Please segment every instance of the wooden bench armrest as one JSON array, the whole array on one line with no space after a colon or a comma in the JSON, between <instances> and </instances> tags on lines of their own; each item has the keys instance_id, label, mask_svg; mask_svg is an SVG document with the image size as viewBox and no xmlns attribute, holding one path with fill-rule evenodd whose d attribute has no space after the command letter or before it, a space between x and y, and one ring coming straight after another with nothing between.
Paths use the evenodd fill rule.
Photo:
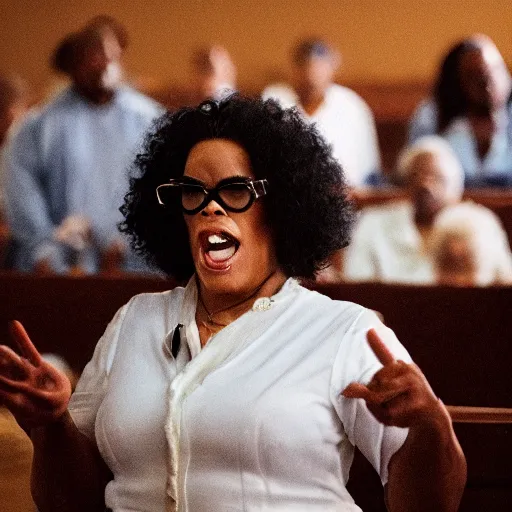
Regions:
<instances>
[{"instance_id":1,"label":"wooden bench armrest","mask_svg":"<svg viewBox=\"0 0 512 512\"><path fill-rule=\"evenodd\" d=\"M454 423L477 423L512 424L512 408L473 407L463 406L452 406L448 405L447 408Z\"/></svg>"}]
</instances>

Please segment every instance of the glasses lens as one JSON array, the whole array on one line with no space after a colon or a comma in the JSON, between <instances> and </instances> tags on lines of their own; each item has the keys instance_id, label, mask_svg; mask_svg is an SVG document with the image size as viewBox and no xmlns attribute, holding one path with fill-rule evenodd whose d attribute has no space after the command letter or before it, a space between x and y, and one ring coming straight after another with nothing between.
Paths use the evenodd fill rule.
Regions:
<instances>
[{"instance_id":1,"label":"glasses lens","mask_svg":"<svg viewBox=\"0 0 512 512\"><path fill-rule=\"evenodd\" d=\"M189 184L182 184L181 189L182 195L181 199L183 208L185 211L189 211L193 210L197 208L201 205L205 198L205 192L203 188L197 185Z\"/></svg>"},{"instance_id":2,"label":"glasses lens","mask_svg":"<svg viewBox=\"0 0 512 512\"><path fill-rule=\"evenodd\" d=\"M250 203L252 196L250 189L246 184L240 183L232 183L219 188L218 193L223 202L230 208L237 210L245 208Z\"/></svg>"}]
</instances>

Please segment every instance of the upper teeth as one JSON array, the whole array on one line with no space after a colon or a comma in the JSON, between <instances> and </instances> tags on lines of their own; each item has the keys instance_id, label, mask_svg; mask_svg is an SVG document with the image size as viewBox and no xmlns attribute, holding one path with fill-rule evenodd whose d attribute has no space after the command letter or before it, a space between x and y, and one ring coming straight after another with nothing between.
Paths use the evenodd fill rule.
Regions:
<instances>
[{"instance_id":1,"label":"upper teeth","mask_svg":"<svg viewBox=\"0 0 512 512\"><path fill-rule=\"evenodd\" d=\"M212 244L219 244L224 243L228 240L222 236L221 236L214 234L215 235L210 235L208 238L208 242Z\"/></svg>"}]
</instances>

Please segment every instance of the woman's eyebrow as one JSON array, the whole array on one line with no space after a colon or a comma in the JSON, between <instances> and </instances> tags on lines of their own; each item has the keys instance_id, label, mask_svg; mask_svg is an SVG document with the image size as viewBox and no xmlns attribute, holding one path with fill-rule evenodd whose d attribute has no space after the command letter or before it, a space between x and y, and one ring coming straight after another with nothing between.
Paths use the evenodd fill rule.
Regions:
<instances>
[{"instance_id":1,"label":"woman's eyebrow","mask_svg":"<svg viewBox=\"0 0 512 512\"><path fill-rule=\"evenodd\" d=\"M228 177L221 180L217 183L217 187L224 184L246 182L249 180L254 179L243 175L235 175Z\"/></svg>"},{"instance_id":2,"label":"woman's eyebrow","mask_svg":"<svg viewBox=\"0 0 512 512\"><path fill-rule=\"evenodd\" d=\"M192 184L196 184L201 186L206 187L206 184L202 181L196 178L191 177L186 175L185 174L182 178L183 182Z\"/></svg>"}]
</instances>

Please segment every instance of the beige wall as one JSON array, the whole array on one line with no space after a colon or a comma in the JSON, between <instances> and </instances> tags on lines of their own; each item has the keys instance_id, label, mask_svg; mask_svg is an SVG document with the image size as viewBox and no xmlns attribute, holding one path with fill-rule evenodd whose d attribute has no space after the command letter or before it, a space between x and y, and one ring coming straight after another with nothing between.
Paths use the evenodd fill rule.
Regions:
<instances>
[{"instance_id":1,"label":"beige wall","mask_svg":"<svg viewBox=\"0 0 512 512\"><path fill-rule=\"evenodd\" d=\"M345 63L339 78L351 82L391 83L429 80L441 53L455 40L476 31L487 33L495 40L508 62L512 61L512 0L379 0L249 0L243 1L207 0L0 0L0 70L17 70L34 83L44 83L50 76L47 66L48 57L54 45L66 33L77 28L95 13L113 14L128 27L133 42L125 59L130 73L171 83L183 84L187 79L189 55L192 49L203 42L219 42L228 48L238 65L241 85L252 89L287 71L289 49L293 42L305 34L318 34L331 40L342 52Z\"/></svg>"}]
</instances>

